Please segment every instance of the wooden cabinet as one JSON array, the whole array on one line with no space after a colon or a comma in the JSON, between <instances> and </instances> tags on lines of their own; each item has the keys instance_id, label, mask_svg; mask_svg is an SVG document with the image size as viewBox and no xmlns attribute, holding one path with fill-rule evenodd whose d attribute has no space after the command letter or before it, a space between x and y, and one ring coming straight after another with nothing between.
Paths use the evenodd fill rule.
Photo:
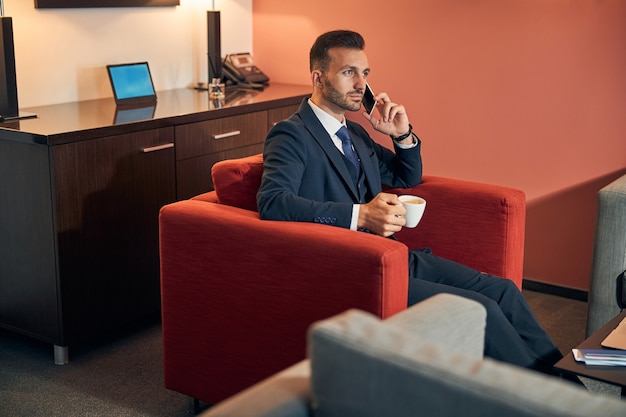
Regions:
<instances>
[{"instance_id":1,"label":"wooden cabinet","mask_svg":"<svg viewBox=\"0 0 626 417\"><path fill-rule=\"evenodd\" d=\"M218 161L252 155L262 152L264 140L270 127L278 121L287 117L297 110L297 104L278 108L219 119L180 125L176 127L177 191L178 199L187 199L199 194L212 190L211 167Z\"/></svg>"},{"instance_id":2,"label":"wooden cabinet","mask_svg":"<svg viewBox=\"0 0 626 417\"><path fill-rule=\"evenodd\" d=\"M11 162L3 177L3 194L1 247L3 259L0 280L0 321L3 327L22 332L61 347L99 337L124 324L158 312L160 306L158 272L158 209L175 200L175 182L174 129L170 127L52 146L0 141L2 163ZM57 362L67 362L67 349L57 350Z\"/></svg>"},{"instance_id":3,"label":"wooden cabinet","mask_svg":"<svg viewBox=\"0 0 626 417\"><path fill-rule=\"evenodd\" d=\"M274 125L278 122L285 119L289 117L299 108L299 104L297 105L279 107L272 109L268 110L268 131Z\"/></svg>"},{"instance_id":4,"label":"wooden cabinet","mask_svg":"<svg viewBox=\"0 0 626 417\"><path fill-rule=\"evenodd\" d=\"M160 307L159 276L158 217L159 208L175 200L174 128L170 127L54 146L50 149L55 195L55 219L58 250L58 271L62 278L60 304L63 314L60 323L62 330L57 345L65 346L79 342L81 338L93 337L137 319L158 312Z\"/></svg>"},{"instance_id":5,"label":"wooden cabinet","mask_svg":"<svg viewBox=\"0 0 626 417\"><path fill-rule=\"evenodd\" d=\"M116 109L112 98L23 109L39 116L33 119L0 123L0 228L0 326L53 344L57 364L68 361L68 345L94 341L109 332L160 312L159 278L158 213L162 205L211 190L210 168L217 161L261 152L267 131L275 122L293 113L310 89L305 86L274 85L261 92L245 93L245 100L233 101L219 108L213 108L206 93L185 89L162 92L152 118L116 125Z\"/></svg>"},{"instance_id":6,"label":"wooden cabinet","mask_svg":"<svg viewBox=\"0 0 626 417\"><path fill-rule=\"evenodd\" d=\"M176 132L178 180L177 189L179 199L187 199L206 191L212 190L211 169L213 164L218 161L261 152L267 129L267 111L260 111L251 113L219 119L181 125L176 127Z\"/></svg>"},{"instance_id":7,"label":"wooden cabinet","mask_svg":"<svg viewBox=\"0 0 626 417\"><path fill-rule=\"evenodd\" d=\"M50 180L50 165L48 147L0 140L0 255L3 259L0 263L0 321L2 327L36 337L50 343L59 344L61 328L58 318L59 304L56 277L56 244L53 207L53 196Z\"/></svg>"}]
</instances>

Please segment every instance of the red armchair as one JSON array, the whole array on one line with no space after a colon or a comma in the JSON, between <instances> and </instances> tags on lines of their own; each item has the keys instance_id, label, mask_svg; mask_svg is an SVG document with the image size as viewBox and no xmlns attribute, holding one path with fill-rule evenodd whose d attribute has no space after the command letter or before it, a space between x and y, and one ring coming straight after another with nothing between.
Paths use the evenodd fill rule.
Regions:
<instances>
[{"instance_id":1,"label":"red armchair","mask_svg":"<svg viewBox=\"0 0 626 417\"><path fill-rule=\"evenodd\" d=\"M389 189L390 192L415 194L427 199L426 213L417 228L404 230L396 235L401 242L325 225L260 220L256 211L256 196L262 172L262 155L224 161L215 165L212 172L215 191L162 207L160 214L161 288L165 387L209 403L215 403L304 358L306 354L305 334L310 323L339 313L349 308L359 308L384 318L406 308L408 278L407 249L429 247L437 254L486 272L512 279L521 288L525 221L525 197L523 192L511 188L426 176L422 184L412 189Z\"/></svg>"}]
</instances>

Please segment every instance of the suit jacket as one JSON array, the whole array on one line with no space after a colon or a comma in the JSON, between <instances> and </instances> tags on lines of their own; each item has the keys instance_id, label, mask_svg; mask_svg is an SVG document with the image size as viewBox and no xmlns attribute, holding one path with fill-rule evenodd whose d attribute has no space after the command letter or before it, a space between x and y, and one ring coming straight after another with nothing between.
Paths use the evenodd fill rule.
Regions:
<instances>
[{"instance_id":1,"label":"suit jacket","mask_svg":"<svg viewBox=\"0 0 626 417\"><path fill-rule=\"evenodd\" d=\"M264 147L264 170L257 200L260 215L262 219L324 223L349 228L351 220L353 204L359 203L357 189L351 177L343 157L305 99L297 112L287 119L276 124L269 132ZM356 123L348 120L347 125L352 137L354 148L359 158L370 198L381 192L383 184L393 187L411 187L420 183L422 178L421 143L408 150L395 146L395 153L374 141L363 127Z\"/></svg>"}]
</instances>

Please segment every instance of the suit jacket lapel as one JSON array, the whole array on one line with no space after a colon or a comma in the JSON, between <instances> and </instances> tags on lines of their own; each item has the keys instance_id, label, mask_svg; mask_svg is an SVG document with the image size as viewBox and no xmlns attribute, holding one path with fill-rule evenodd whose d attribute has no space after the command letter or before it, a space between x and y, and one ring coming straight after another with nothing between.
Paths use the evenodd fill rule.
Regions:
<instances>
[{"instance_id":1,"label":"suit jacket lapel","mask_svg":"<svg viewBox=\"0 0 626 417\"><path fill-rule=\"evenodd\" d=\"M299 112L305 126L313 138L320 146L326 154L331 165L336 169L354 200L358 202L359 198L356 186L353 182L341 152L339 152L328 133L319 121L305 99L300 107Z\"/></svg>"}]
</instances>

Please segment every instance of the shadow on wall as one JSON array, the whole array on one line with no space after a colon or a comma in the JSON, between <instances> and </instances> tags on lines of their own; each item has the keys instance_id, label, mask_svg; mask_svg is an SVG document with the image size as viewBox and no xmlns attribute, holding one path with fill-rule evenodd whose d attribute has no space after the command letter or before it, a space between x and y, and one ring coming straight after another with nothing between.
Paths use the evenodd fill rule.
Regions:
<instances>
[{"instance_id":1,"label":"shadow on wall","mask_svg":"<svg viewBox=\"0 0 626 417\"><path fill-rule=\"evenodd\" d=\"M597 194L600 189L626 173L626 168L582 184L527 203L524 273L525 279L565 287L588 291L596 216Z\"/></svg>"}]
</instances>

